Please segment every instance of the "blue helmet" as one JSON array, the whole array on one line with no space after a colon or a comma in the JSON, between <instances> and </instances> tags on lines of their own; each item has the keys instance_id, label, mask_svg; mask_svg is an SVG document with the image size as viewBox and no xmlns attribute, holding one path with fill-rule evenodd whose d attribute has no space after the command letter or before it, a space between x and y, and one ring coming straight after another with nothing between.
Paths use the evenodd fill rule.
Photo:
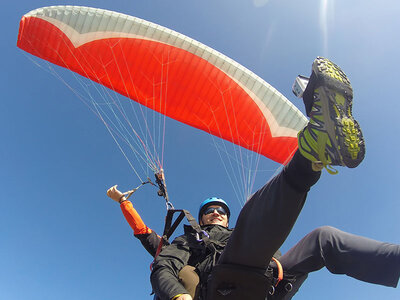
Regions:
<instances>
[{"instance_id":1,"label":"blue helmet","mask_svg":"<svg viewBox=\"0 0 400 300\"><path fill-rule=\"evenodd\" d=\"M229 221L230 214L230 210L228 205L223 199L215 197L211 197L205 200L200 204L198 216L198 220L200 220L203 214L203 213L206 209L208 207L212 205L218 205L224 208L227 213L227 217Z\"/></svg>"}]
</instances>

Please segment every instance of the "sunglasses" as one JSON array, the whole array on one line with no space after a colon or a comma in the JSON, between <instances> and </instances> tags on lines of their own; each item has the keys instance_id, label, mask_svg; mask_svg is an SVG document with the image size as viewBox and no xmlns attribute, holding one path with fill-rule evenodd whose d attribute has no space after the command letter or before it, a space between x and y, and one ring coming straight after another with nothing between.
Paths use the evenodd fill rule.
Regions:
<instances>
[{"instance_id":1,"label":"sunglasses","mask_svg":"<svg viewBox=\"0 0 400 300\"><path fill-rule=\"evenodd\" d=\"M223 207L209 207L204 211L203 215L207 215L213 213L215 212L213 211L217 211L218 214L223 215L227 215L227 213Z\"/></svg>"}]
</instances>

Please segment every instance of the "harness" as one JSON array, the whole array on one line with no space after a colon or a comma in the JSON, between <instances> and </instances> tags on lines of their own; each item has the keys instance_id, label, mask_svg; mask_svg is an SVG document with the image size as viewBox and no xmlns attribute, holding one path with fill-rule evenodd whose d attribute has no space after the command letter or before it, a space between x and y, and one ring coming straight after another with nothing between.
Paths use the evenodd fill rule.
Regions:
<instances>
[{"instance_id":1,"label":"harness","mask_svg":"<svg viewBox=\"0 0 400 300\"><path fill-rule=\"evenodd\" d=\"M196 244L189 243L189 247L196 248L209 249L212 261L210 265L208 261L204 261L204 265L208 265L211 269L211 272L204 272L204 266L197 266L196 270L203 269L203 272L198 272L202 284L200 287L201 295L201 299L214 300L242 300L247 298L251 292L252 299L273 300L280 299L293 289L293 285L296 280L295 276L286 273L278 259L272 258L276 264L277 268L268 267L267 270L258 268L229 264L216 264L218 255L222 252L216 249L216 246L224 246L217 241L212 240L206 231L202 229L194 217L187 210L181 209L169 209L166 216L164 230L155 257L161 252L162 248L169 244L169 239L184 218L188 221L196 236ZM173 222L174 215L178 213L178 215Z\"/></svg>"},{"instance_id":2,"label":"harness","mask_svg":"<svg viewBox=\"0 0 400 300\"><path fill-rule=\"evenodd\" d=\"M272 258L277 267L273 268L270 266L266 269L230 264L216 264L218 256L222 251L218 251L216 246L223 248L223 245L218 241L210 239L209 234L201 228L196 219L191 215L189 211L182 209L175 209L169 200L167 190L165 185L163 171L155 175L157 184L159 187L158 195L164 197L166 201L167 213L165 219L164 230L151 266L164 247L170 244L169 239L184 218L186 219L195 233L196 239L196 243L190 242L188 247L200 249L209 250L212 259L211 265L207 259L195 267L202 270L198 272L200 279L201 300L242 300L248 298L250 294L254 300L275 300L282 299L286 294L292 290L296 277L286 273L278 259ZM179 214L173 222L175 213ZM207 266L211 270L205 270Z\"/></svg>"}]
</instances>

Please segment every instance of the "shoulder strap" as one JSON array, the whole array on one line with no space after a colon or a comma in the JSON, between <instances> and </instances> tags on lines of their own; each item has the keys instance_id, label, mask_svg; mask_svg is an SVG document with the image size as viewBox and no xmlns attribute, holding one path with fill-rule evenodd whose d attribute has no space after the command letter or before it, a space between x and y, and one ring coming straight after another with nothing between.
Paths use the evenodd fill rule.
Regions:
<instances>
[{"instance_id":1,"label":"shoulder strap","mask_svg":"<svg viewBox=\"0 0 400 300\"><path fill-rule=\"evenodd\" d=\"M191 215L189 211L182 209L168 209L167 214L165 220L163 235L160 240L154 259L154 261L161 251L164 245L169 245L169 239L179 225L185 217L193 229L196 233L199 242L202 241L207 247L209 243L209 238L207 233L203 230L201 228L195 218ZM174 214L178 212L180 213L173 223L172 222Z\"/></svg>"},{"instance_id":2,"label":"shoulder strap","mask_svg":"<svg viewBox=\"0 0 400 300\"><path fill-rule=\"evenodd\" d=\"M182 209L170 209L167 213L163 234L168 240L170 237L185 217L195 232L201 236L203 236L203 242L204 240L205 232L203 231L198 223L195 218L191 215L189 211ZM172 222L174 214L176 213L178 212L180 213L173 223Z\"/></svg>"}]
</instances>

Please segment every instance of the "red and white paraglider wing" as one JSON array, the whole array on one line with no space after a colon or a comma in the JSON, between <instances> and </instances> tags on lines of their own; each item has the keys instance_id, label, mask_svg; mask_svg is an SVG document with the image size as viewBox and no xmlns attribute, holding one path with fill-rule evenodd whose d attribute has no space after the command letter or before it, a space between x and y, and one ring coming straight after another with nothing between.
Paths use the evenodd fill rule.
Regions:
<instances>
[{"instance_id":1,"label":"red and white paraglider wing","mask_svg":"<svg viewBox=\"0 0 400 300\"><path fill-rule=\"evenodd\" d=\"M36 56L58 65L69 69L122 94L137 102L174 119L205 131L282 163L289 159L297 148L297 132L303 128L307 121L303 114L280 93L256 75L231 59L216 51L188 37L158 25L133 17L110 11L85 7L67 6L55 6L42 8L30 12L21 19L17 46Z\"/></svg>"}]
</instances>

